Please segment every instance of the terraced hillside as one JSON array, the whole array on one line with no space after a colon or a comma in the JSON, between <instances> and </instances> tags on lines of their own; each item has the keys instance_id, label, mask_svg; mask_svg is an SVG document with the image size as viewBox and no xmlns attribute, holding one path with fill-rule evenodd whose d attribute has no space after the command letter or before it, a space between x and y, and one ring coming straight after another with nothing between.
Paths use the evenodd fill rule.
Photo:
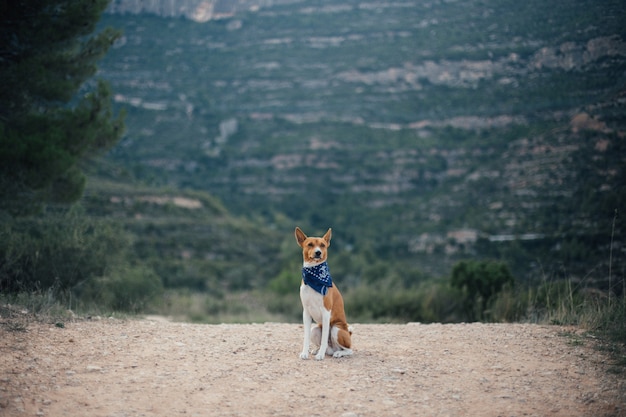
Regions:
<instances>
[{"instance_id":1,"label":"terraced hillside","mask_svg":"<svg viewBox=\"0 0 626 417\"><path fill-rule=\"evenodd\" d=\"M112 82L116 102L127 109L128 134L107 160L123 168L128 176L149 185L208 191L223 201L225 208L291 234L291 223L320 230L331 225L336 231L336 250L348 252L368 248L379 259L397 261L435 275L446 274L457 259L471 257L506 259L520 279L553 273L602 279L608 274L609 249L621 247L623 226L618 215L610 248L614 211L623 207L625 195L626 69L626 9L620 1L517 2L511 1L368 1L202 2L180 2L184 9L142 8L132 1L117 0L102 24L124 29L124 37L100 65L100 76ZM105 167L99 175L126 181Z\"/></svg>"}]
</instances>

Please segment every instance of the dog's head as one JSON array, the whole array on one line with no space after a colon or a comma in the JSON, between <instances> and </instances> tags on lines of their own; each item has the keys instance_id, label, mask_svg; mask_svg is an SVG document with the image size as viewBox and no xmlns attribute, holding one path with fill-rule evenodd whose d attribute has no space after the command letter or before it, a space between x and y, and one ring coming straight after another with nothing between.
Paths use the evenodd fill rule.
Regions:
<instances>
[{"instance_id":1,"label":"dog's head","mask_svg":"<svg viewBox=\"0 0 626 417\"><path fill-rule=\"evenodd\" d=\"M312 265L319 264L327 260L327 251L331 241L332 231L330 227L323 237L307 237L298 226L295 231L295 237L298 244L302 248L303 262L306 264Z\"/></svg>"}]
</instances>

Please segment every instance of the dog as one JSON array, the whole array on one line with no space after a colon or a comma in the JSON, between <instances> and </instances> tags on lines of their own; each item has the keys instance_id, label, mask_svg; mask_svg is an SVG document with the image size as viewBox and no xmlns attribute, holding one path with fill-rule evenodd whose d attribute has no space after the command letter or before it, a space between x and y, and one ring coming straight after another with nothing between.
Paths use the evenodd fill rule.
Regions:
<instances>
[{"instance_id":1,"label":"dog","mask_svg":"<svg viewBox=\"0 0 626 417\"><path fill-rule=\"evenodd\" d=\"M352 328L347 324L343 299L336 285L333 284L328 267L327 259L332 233L330 227L323 237L307 237L300 228L295 227L295 237L298 244L302 249L303 263L300 294L303 310L304 339L302 351L300 355L301 359L308 359L311 341L320 348L314 353L316 360L323 360L326 355L331 355L336 358L352 355L351 342ZM318 324L313 326L312 320Z\"/></svg>"}]
</instances>

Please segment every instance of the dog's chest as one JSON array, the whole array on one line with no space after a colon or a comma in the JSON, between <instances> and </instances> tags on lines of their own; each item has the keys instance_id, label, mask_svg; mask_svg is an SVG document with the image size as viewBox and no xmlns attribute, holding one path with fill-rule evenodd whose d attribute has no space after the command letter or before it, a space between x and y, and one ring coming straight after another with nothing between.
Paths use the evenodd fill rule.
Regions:
<instances>
[{"instance_id":1,"label":"dog's chest","mask_svg":"<svg viewBox=\"0 0 626 417\"><path fill-rule=\"evenodd\" d=\"M325 310L323 296L319 293L307 285L303 283L300 288L300 296L303 307L309 314L315 322L320 323L322 322L322 312Z\"/></svg>"}]
</instances>

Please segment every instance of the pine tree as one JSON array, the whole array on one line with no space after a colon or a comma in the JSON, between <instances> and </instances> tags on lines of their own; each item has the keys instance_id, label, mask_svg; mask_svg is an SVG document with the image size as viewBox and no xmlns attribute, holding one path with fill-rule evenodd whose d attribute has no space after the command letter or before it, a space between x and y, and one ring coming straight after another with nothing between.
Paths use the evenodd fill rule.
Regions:
<instances>
[{"instance_id":1,"label":"pine tree","mask_svg":"<svg viewBox=\"0 0 626 417\"><path fill-rule=\"evenodd\" d=\"M109 27L94 35L97 23L110 0L0 0L0 209L15 215L31 213L46 203L72 203L81 197L86 180L80 167L88 158L115 145L123 133L123 115L113 116L111 106L111 92L104 81L92 81L97 70L96 63L121 34ZM80 90L83 97L77 97Z\"/></svg>"}]
</instances>

